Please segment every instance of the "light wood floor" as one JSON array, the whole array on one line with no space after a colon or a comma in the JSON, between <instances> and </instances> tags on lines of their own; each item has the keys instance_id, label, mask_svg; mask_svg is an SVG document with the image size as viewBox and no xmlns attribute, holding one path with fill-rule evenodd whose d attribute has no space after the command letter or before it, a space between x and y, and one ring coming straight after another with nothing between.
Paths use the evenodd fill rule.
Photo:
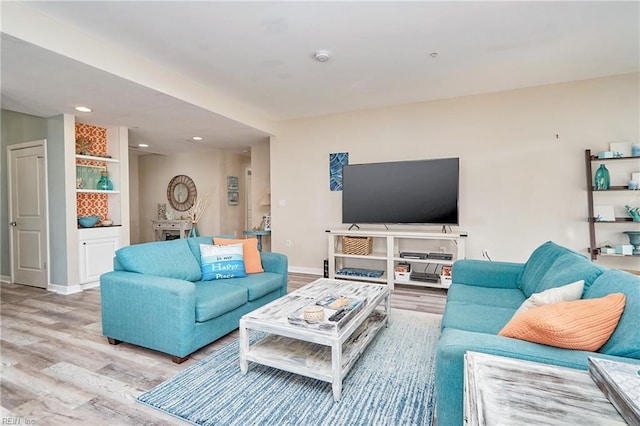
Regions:
<instances>
[{"instance_id":1,"label":"light wood floor","mask_svg":"<svg viewBox=\"0 0 640 426\"><path fill-rule=\"evenodd\" d=\"M186 424L177 419L135 402L135 397L164 381L220 348L237 336L237 330L198 351L187 361L180 365L173 364L167 355L124 343L117 346L109 345L101 332L99 288L95 288L76 294L64 296L21 285L3 284L0 288L0 316L1 324L0 347L1 366L0 413L2 424L69 425L164 425ZM397 285L391 300L392 307L434 313L442 313L446 296L445 291ZM289 292L319 278L312 275L289 274Z\"/></svg>"}]
</instances>

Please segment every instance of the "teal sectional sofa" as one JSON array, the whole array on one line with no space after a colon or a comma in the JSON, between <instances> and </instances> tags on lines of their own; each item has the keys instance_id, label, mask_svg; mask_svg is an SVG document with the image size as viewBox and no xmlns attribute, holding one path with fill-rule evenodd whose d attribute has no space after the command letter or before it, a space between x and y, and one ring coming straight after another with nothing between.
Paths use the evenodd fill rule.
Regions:
<instances>
[{"instance_id":1,"label":"teal sectional sofa","mask_svg":"<svg viewBox=\"0 0 640 426\"><path fill-rule=\"evenodd\" d=\"M274 253L259 253L264 272L250 274L246 277L201 281L200 254L200 244L212 244L212 237L191 238L141 244L124 247L117 251L114 263L114 271L102 275L100 279L102 322L103 333L112 344L125 342L170 354L176 363L183 362L193 352L238 328L241 316L286 294L288 261L285 255Z\"/></svg>"},{"instance_id":2,"label":"teal sectional sofa","mask_svg":"<svg viewBox=\"0 0 640 426\"><path fill-rule=\"evenodd\" d=\"M618 270L608 269L591 262L584 256L549 241L536 249L525 263L491 262L476 260L458 260L452 268L452 285L449 289L436 356L436 390L437 418L439 426L459 426L463 424L463 387L464 355L466 351L474 351L579 369L588 370L587 357L592 356L640 364L640 277ZM626 298L625 308L613 335L597 352L563 349L498 335L522 303L530 296L550 288L566 285L579 280L584 280L583 299L600 298L612 293L624 293Z\"/></svg>"}]
</instances>

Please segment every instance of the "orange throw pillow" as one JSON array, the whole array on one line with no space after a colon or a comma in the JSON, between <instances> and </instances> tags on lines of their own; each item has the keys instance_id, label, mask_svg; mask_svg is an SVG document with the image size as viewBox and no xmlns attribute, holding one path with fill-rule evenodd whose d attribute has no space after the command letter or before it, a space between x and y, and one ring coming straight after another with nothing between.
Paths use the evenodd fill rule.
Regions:
<instances>
[{"instance_id":1,"label":"orange throw pillow","mask_svg":"<svg viewBox=\"0 0 640 426\"><path fill-rule=\"evenodd\" d=\"M595 351L603 346L614 332L624 309L626 300L624 293L613 293L601 298L593 299L584 299L573 301L555 303L533 308L512 318L499 333L499 335L562 348L590 351Z\"/></svg>"},{"instance_id":2,"label":"orange throw pillow","mask_svg":"<svg viewBox=\"0 0 640 426\"><path fill-rule=\"evenodd\" d=\"M225 245L241 243L243 244L243 254L245 266L245 270L247 274L250 274L264 272L261 262L260 253L257 248L257 238L237 239L214 238L214 245Z\"/></svg>"}]
</instances>

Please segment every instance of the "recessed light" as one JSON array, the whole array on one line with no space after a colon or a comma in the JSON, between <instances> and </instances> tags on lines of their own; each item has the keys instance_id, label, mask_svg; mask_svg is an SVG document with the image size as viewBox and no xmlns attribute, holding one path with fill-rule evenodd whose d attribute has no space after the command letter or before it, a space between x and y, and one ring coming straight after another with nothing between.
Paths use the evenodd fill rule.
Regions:
<instances>
[{"instance_id":1,"label":"recessed light","mask_svg":"<svg viewBox=\"0 0 640 426\"><path fill-rule=\"evenodd\" d=\"M137 146L141 148L147 148L150 146L147 144L143 143L139 143Z\"/></svg>"},{"instance_id":2,"label":"recessed light","mask_svg":"<svg viewBox=\"0 0 640 426\"><path fill-rule=\"evenodd\" d=\"M194 136L193 135L192 140L196 141L200 141L204 139L203 138L199 136Z\"/></svg>"},{"instance_id":3,"label":"recessed light","mask_svg":"<svg viewBox=\"0 0 640 426\"><path fill-rule=\"evenodd\" d=\"M84 106L78 106L74 107L74 109L80 112L84 112L87 113L92 112L92 109L88 107Z\"/></svg>"}]
</instances>

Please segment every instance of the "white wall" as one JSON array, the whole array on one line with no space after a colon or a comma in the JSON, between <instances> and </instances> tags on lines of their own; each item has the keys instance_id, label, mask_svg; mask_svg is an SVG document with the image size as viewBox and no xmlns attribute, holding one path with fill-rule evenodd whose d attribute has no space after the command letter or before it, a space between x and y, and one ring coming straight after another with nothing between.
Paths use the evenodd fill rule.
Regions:
<instances>
[{"instance_id":1,"label":"white wall","mask_svg":"<svg viewBox=\"0 0 640 426\"><path fill-rule=\"evenodd\" d=\"M248 157L214 149L206 153L188 153L170 156L158 155L144 155L138 157L138 180L139 196L138 200L139 218L138 229L135 230L132 222L132 234L138 233L140 242L154 241L151 221L157 219L157 203L167 203L167 210L172 210L167 198L167 186L174 176L182 174L189 176L195 183L199 197L209 193L210 203L197 226L201 235L235 234L241 238L244 228L243 169L251 164ZM236 206L227 206L227 176L237 176L240 181L240 204ZM175 212L177 218L182 212Z\"/></svg>"},{"instance_id":2,"label":"white wall","mask_svg":"<svg viewBox=\"0 0 640 426\"><path fill-rule=\"evenodd\" d=\"M349 152L351 164L372 162L451 157L460 157L460 226L454 229L468 232L467 258L481 258L482 249L489 249L494 260L525 261L535 247L549 239L585 254L588 243L587 200L585 176L584 149L607 150L610 141L640 140L639 77L638 73L627 75L438 101L283 122L276 138L271 140L272 250L287 254L292 270L320 272L327 253L325 229L347 227L341 224L341 192L329 191L328 154L335 152ZM635 259L627 259L622 267L640 269ZM627 243L618 227L615 238ZM285 246L285 240L291 240L292 247ZM277 206L280 199L285 207Z\"/></svg>"},{"instance_id":3,"label":"white wall","mask_svg":"<svg viewBox=\"0 0 640 426\"><path fill-rule=\"evenodd\" d=\"M139 202L139 161L138 163L139 155L137 151L130 149L129 152L129 203L130 209L129 213L130 219L130 244L137 244L141 242L140 237L140 225Z\"/></svg>"}]
</instances>

